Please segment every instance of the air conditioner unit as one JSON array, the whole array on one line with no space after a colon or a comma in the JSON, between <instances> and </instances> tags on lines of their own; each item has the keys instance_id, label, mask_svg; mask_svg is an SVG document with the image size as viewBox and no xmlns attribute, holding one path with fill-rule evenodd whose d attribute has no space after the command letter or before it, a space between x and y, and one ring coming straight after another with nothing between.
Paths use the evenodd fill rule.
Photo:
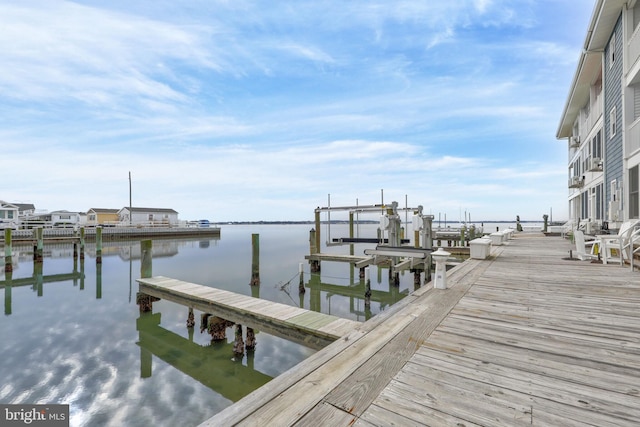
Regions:
<instances>
[{"instance_id":1,"label":"air conditioner unit","mask_svg":"<svg viewBox=\"0 0 640 427\"><path fill-rule=\"evenodd\" d=\"M570 144L572 147L576 147L580 145L580 137L576 135L577 136L571 136L569 139Z\"/></svg>"},{"instance_id":2,"label":"air conditioner unit","mask_svg":"<svg viewBox=\"0 0 640 427\"><path fill-rule=\"evenodd\" d=\"M590 159L589 171L601 171L603 163L601 158L597 157L593 157L595 158Z\"/></svg>"},{"instance_id":3,"label":"air conditioner unit","mask_svg":"<svg viewBox=\"0 0 640 427\"><path fill-rule=\"evenodd\" d=\"M582 187L584 180L582 176L574 176L569 179L569 188L575 188Z\"/></svg>"}]
</instances>

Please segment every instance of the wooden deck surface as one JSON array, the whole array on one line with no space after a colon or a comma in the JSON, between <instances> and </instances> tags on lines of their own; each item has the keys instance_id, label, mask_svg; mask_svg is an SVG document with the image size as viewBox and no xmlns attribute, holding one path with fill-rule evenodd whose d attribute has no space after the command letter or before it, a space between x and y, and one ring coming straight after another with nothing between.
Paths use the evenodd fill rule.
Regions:
<instances>
[{"instance_id":1,"label":"wooden deck surface","mask_svg":"<svg viewBox=\"0 0 640 427\"><path fill-rule=\"evenodd\" d=\"M261 426L468 426L529 425L552 426L638 426L640 422L640 274L619 266L567 260L570 243L559 237L544 237L540 234L520 233L505 245L495 248L490 260L469 260L449 272L447 290L422 288L204 423L208 426L252 425Z\"/></svg>"},{"instance_id":2,"label":"wooden deck surface","mask_svg":"<svg viewBox=\"0 0 640 427\"><path fill-rule=\"evenodd\" d=\"M160 276L156 277L137 279L141 293L174 302L220 317L229 321L302 343L316 349L322 348L359 326L360 322L344 319L338 317L235 293L210 287Z\"/></svg>"}]
</instances>

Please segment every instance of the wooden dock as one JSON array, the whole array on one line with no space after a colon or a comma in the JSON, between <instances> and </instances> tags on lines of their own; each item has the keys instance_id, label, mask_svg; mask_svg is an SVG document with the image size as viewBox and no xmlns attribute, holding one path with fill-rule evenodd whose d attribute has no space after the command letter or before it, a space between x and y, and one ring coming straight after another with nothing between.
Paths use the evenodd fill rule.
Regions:
<instances>
[{"instance_id":1,"label":"wooden dock","mask_svg":"<svg viewBox=\"0 0 640 427\"><path fill-rule=\"evenodd\" d=\"M263 331L280 337L298 342L315 349L323 348L359 326L360 322L353 321L284 304L277 303L210 287L169 278L158 276L157 277L137 279L140 293L181 304L244 326Z\"/></svg>"},{"instance_id":2,"label":"wooden dock","mask_svg":"<svg viewBox=\"0 0 640 427\"><path fill-rule=\"evenodd\" d=\"M520 233L505 245L496 247L489 260L469 260L449 272L447 290L423 287L204 423L203 426L259 425L296 426L429 426L438 425L467 426L528 425L551 426L609 426L640 425L640 275L616 265L605 265L567 259L572 244L558 237L545 237L540 233Z\"/></svg>"}]
</instances>

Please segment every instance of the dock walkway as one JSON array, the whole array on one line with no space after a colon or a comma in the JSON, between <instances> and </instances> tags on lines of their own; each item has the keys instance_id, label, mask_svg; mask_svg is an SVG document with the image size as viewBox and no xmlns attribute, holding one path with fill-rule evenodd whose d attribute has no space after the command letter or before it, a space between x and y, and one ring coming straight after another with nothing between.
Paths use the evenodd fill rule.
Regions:
<instances>
[{"instance_id":1,"label":"dock walkway","mask_svg":"<svg viewBox=\"0 0 640 427\"><path fill-rule=\"evenodd\" d=\"M572 244L559 237L545 237L537 233L520 233L506 245L495 247L489 260L468 260L449 272L447 291L423 287L204 423L203 426L257 425L262 426L358 426L421 425L486 426L509 425L570 426L608 426L639 425L640 418L640 275L617 265L605 265L567 259Z\"/></svg>"},{"instance_id":2,"label":"dock walkway","mask_svg":"<svg viewBox=\"0 0 640 427\"><path fill-rule=\"evenodd\" d=\"M362 323L283 304L197 284L182 281L161 276L138 279L140 293L181 304L224 319L236 323L304 344L312 348L320 349L358 327Z\"/></svg>"}]
</instances>

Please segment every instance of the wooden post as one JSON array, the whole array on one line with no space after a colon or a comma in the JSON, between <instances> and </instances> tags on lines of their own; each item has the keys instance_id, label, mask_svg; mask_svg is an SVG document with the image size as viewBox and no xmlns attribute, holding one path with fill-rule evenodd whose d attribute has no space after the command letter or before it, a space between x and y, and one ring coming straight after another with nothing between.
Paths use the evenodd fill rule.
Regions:
<instances>
[{"instance_id":1,"label":"wooden post","mask_svg":"<svg viewBox=\"0 0 640 427\"><path fill-rule=\"evenodd\" d=\"M252 271L250 285L253 286L260 286L260 266L259 255L260 251L259 246L259 234L252 234Z\"/></svg>"},{"instance_id":2,"label":"wooden post","mask_svg":"<svg viewBox=\"0 0 640 427\"><path fill-rule=\"evenodd\" d=\"M148 278L152 277L152 240L144 240L140 242L141 254L141 267L140 274L141 278ZM140 292L138 292L136 296L136 302L139 306L140 312L148 312L152 311L152 303L159 300L159 298L150 296Z\"/></svg>"},{"instance_id":3,"label":"wooden post","mask_svg":"<svg viewBox=\"0 0 640 427\"><path fill-rule=\"evenodd\" d=\"M5 228L4 244L5 254L4 258L5 266L5 273L13 271L12 264L12 228Z\"/></svg>"},{"instance_id":4,"label":"wooden post","mask_svg":"<svg viewBox=\"0 0 640 427\"><path fill-rule=\"evenodd\" d=\"M313 255L319 253L318 246L316 246L317 242L316 235L317 237L316 230L312 228L310 231L310 239L309 237L310 245L310 255ZM310 268L311 273L318 272L320 271L320 260L309 260Z\"/></svg>"},{"instance_id":5,"label":"wooden post","mask_svg":"<svg viewBox=\"0 0 640 427\"><path fill-rule=\"evenodd\" d=\"M34 261L38 263L42 263L43 261L43 238L44 232L42 227L38 227L38 228L34 230L34 231L36 238L36 249L34 255Z\"/></svg>"},{"instance_id":6,"label":"wooden post","mask_svg":"<svg viewBox=\"0 0 640 427\"><path fill-rule=\"evenodd\" d=\"M349 213L349 236L352 240L354 237L354 214L351 210ZM354 245L352 242L350 245L350 255L354 256Z\"/></svg>"},{"instance_id":7,"label":"wooden post","mask_svg":"<svg viewBox=\"0 0 640 427\"><path fill-rule=\"evenodd\" d=\"M102 263L102 227L98 226L95 231L96 231L96 263L98 264Z\"/></svg>"},{"instance_id":8,"label":"wooden post","mask_svg":"<svg viewBox=\"0 0 640 427\"><path fill-rule=\"evenodd\" d=\"M299 263L299 292L300 294L304 294L306 292L304 284L304 280L303 263Z\"/></svg>"},{"instance_id":9,"label":"wooden post","mask_svg":"<svg viewBox=\"0 0 640 427\"><path fill-rule=\"evenodd\" d=\"M208 332L211 336L213 341L221 341L226 340L226 328L233 325L233 323L219 317L213 316L212 315L208 317Z\"/></svg>"},{"instance_id":10,"label":"wooden post","mask_svg":"<svg viewBox=\"0 0 640 427\"><path fill-rule=\"evenodd\" d=\"M419 248L420 246L420 232L419 230L415 230L414 233L414 247Z\"/></svg>"},{"instance_id":11,"label":"wooden post","mask_svg":"<svg viewBox=\"0 0 640 427\"><path fill-rule=\"evenodd\" d=\"M320 235L321 237L320 225L321 227L320 220L320 212L316 210L315 215L315 244L316 252L313 253L320 253L321 251L321 240Z\"/></svg>"}]
</instances>

